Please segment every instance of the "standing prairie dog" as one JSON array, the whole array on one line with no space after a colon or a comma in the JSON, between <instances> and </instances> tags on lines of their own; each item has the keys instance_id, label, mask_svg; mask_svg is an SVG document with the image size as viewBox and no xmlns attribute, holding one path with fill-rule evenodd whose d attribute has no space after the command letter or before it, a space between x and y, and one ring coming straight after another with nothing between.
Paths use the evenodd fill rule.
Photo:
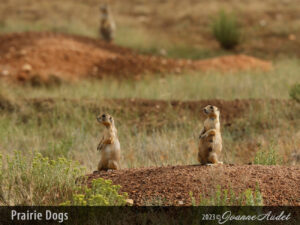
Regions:
<instances>
[{"instance_id":1,"label":"standing prairie dog","mask_svg":"<svg viewBox=\"0 0 300 225\"><path fill-rule=\"evenodd\" d=\"M98 145L97 150L101 152L101 158L98 165L98 170L105 170L112 169L116 170L121 168L119 163L120 159L120 143L117 136L117 130L115 127L114 121L113 117L108 114L102 114L97 117L97 121L105 126L105 131L104 129L103 135L99 144Z\"/></svg>"},{"instance_id":2,"label":"standing prairie dog","mask_svg":"<svg viewBox=\"0 0 300 225\"><path fill-rule=\"evenodd\" d=\"M199 136L198 160L200 164L223 164L218 159L220 156L222 149L222 139L220 129L220 119L219 121L220 112L218 108L216 106L208 105L203 110L204 114L208 117L207 118L204 122L204 126Z\"/></svg>"},{"instance_id":3,"label":"standing prairie dog","mask_svg":"<svg viewBox=\"0 0 300 225\"><path fill-rule=\"evenodd\" d=\"M101 17L100 22L100 34L103 39L108 42L111 42L114 38L115 30L116 28L114 20L111 14L111 12L107 4L100 6Z\"/></svg>"}]
</instances>

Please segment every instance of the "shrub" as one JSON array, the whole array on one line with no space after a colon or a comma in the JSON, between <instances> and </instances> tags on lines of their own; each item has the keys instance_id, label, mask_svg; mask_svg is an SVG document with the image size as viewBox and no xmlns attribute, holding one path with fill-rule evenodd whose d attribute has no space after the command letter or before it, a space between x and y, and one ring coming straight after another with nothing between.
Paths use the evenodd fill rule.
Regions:
<instances>
[{"instance_id":1,"label":"shrub","mask_svg":"<svg viewBox=\"0 0 300 225\"><path fill-rule=\"evenodd\" d=\"M23 156L20 152L14 152L13 156L0 157L0 165L2 169L0 173L0 205L57 205L64 200L70 199L78 187L75 183L76 179L84 174L84 169L80 167L78 163L75 163L64 158L59 158L56 160L50 160L46 157L44 157L39 153L34 153L27 157Z\"/></svg>"},{"instance_id":2,"label":"shrub","mask_svg":"<svg viewBox=\"0 0 300 225\"><path fill-rule=\"evenodd\" d=\"M210 198L206 198L202 196L199 197L198 203L192 193L191 191L190 193L191 201L193 206L247 206L263 206L263 199L260 191L258 186L257 184L255 191L251 190L253 189L248 189L238 195L235 194L233 190L223 189L222 190L220 186L217 186L216 192L212 194Z\"/></svg>"},{"instance_id":3,"label":"shrub","mask_svg":"<svg viewBox=\"0 0 300 225\"><path fill-rule=\"evenodd\" d=\"M255 156L254 162L252 163L259 165L276 165L281 163L277 153L273 147L272 147L268 150L262 150L257 152Z\"/></svg>"},{"instance_id":4,"label":"shrub","mask_svg":"<svg viewBox=\"0 0 300 225\"><path fill-rule=\"evenodd\" d=\"M112 182L109 180L105 180L101 178L99 178L94 180L93 179L91 188L86 188L82 193L74 194L72 199L71 201L67 201L61 204L63 206L68 206L72 205L79 206L121 206L126 205L127 193L119 194L120 189L120 185L112 185Z\"/></svg>"},{"instance_id":5,"label":"shrub","mask_svg":"<svg viewBox=\"0 0 300 225\"><path fill-rule=\"evenodd\" d=\"M238 45L240 41L240 32L238 27L237 24L235 15L230 15L223 10L219 12L218 16L213 22L212 27L212 31L214 36L219 43L222 48L227 49L232 49Z\"/></svg>"},{"instance_id":6,"label":"shrub","mask_svg":"<svg viewBox=\"0 0 300 225\"><path fill-rule=\"evenodd\" d=\"M290 93L289 93L291 98L297 101L298 102L300 102L300 85L299 83L294 85L293 85L291 89L290 88Z\"/></svg>"}]
</instances>

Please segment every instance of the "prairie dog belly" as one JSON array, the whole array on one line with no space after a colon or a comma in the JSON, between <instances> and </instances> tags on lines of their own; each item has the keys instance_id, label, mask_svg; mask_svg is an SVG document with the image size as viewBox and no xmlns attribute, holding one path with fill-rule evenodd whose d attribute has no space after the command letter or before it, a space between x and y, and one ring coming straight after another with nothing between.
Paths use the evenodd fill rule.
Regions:
<instances>
[{"instance_id":1,"label":"prairie dog belly","mask_svg":"<svg viewBox=\"0 0 300 225\"><path fill-rule=\"evenodd\" d=\"M114 156L119 154L120 150L120 144L119 140L115 140L113 144L106 145L103 150L101 156L102 154L102 157L109 159L113 158Z\"/></svg>"},{"instance_id":2,"label":"prairie dog belly","mask_svg":"<svg viewBox=\"0 0 300 225\"><path fill-rule=\"evenodd\" d=\"M110 145L106 145L104 149L103 150L103 155L105 155L105 157L110 158L112 146Z\"/></svg>"}]
</instances>

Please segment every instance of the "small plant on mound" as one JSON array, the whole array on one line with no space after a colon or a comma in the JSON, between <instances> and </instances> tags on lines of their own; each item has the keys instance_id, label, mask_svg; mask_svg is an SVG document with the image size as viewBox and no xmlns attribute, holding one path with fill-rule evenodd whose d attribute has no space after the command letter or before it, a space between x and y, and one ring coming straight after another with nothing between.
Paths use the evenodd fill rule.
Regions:
<instances>
[{"instance_id":1,"label":"small plant on mound","mask_svg":"<svg viewBox=\"0 0 300 225\"><path fill-rule=\"evenodd\" d=\"M209 197L200 196L198 202L194 197L192 192L190 192L191 201L193 206L263 206L263 199L260 191L258 185L254 191L252 189L248 189L243 192L239 194L235 194L233 190L223 189L218 185L215 192Z\"/></svg>"},{"instance_id":2,"label":"small plant on mound","mask_svg":"<svg viewBox=\"0 0 300 225\"><path fill-rule=\"evenodd\" d=\"M281 163L281 162L278 155L276 151L272 146L269 150L261 150L256 153L253 164L262 165L277 165Z\"/></svg>"},{"instance_id":3,"label":"small plant on mound","mask_svg":"<svg viewBox=\"0 0 300 225\"><path fill-rule=\"evenodd\" d=\"M222 10L221 10L218 15L216 19L213 22L212 27L212 31L214 36L219 43L222 48L227 49L232 49L236 47L239 43L241 38L241 36L237 23L235 15L231 14L231 15Z\"/></svg>"},{"instance_id":4,"label":"small plant on mound","mask_svg":"<svg viewBox=\"0 0 300 225\"><path fill-rule=\"evenodd\" d=\"M0 174L0 205L56 205L63 201L71 198L73 194L79 187L75 184L76 179L84 174L84 169L80 167L78 163L73 162L64 158L59 158L55 160L49 160L49 158L43 156L39 153L34 153L27 157L18 152L14 152L13 155L4 157L0 156L1 169Z\"/></svg>"},{"instance_id":5,"label":"small plant on mound","mask_svg":"<svg viewBox=\"0 0 300 225\"><path fill-rule=\"evenodd\" d=\"M291 89L290 88L290 93L289 93L291 98L295 100L300 103L300 83L293 85Z\"/></svg>"},{"instance_id":6,"label":"small plant on mound","mask_svg":"<svg viewBox=\"0 0 300 225\"><path fill-rule=\"evenodd\" d=\"M126 201L128 196L127 193L119 194L120 189L120 185L112 185L112 181L108 180L105 180L101 178L99 178L92 181L92 183L91 188L86 188L82 193L74 194L72 199L61 204L61 206L71 206L69 205L78 206L122 206L126 205Z\"/></svg>"}]
</instances>

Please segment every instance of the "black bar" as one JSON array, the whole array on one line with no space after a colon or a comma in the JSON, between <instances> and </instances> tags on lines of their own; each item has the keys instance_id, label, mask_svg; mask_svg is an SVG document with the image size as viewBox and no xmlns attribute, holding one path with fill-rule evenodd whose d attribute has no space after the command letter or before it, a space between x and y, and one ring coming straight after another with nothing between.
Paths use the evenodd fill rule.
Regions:
<instances>
[{"instance_id":1,"label":"black bar","mask_svg":"<svg viewBox=\"0 0 300 225\"><path fill-rule=\"evenodd\" d=\"M0 207L0 225L13 224L66 224L91 225L95 224L112 225L134 225L139 224L150 225L154 224L171 225L225 224L235 225L236 224L271 224L276 225L280 224L295 225L300 224L300 207L212 207L129 207L50 207Z\"/></svg>"}]
</instances>

